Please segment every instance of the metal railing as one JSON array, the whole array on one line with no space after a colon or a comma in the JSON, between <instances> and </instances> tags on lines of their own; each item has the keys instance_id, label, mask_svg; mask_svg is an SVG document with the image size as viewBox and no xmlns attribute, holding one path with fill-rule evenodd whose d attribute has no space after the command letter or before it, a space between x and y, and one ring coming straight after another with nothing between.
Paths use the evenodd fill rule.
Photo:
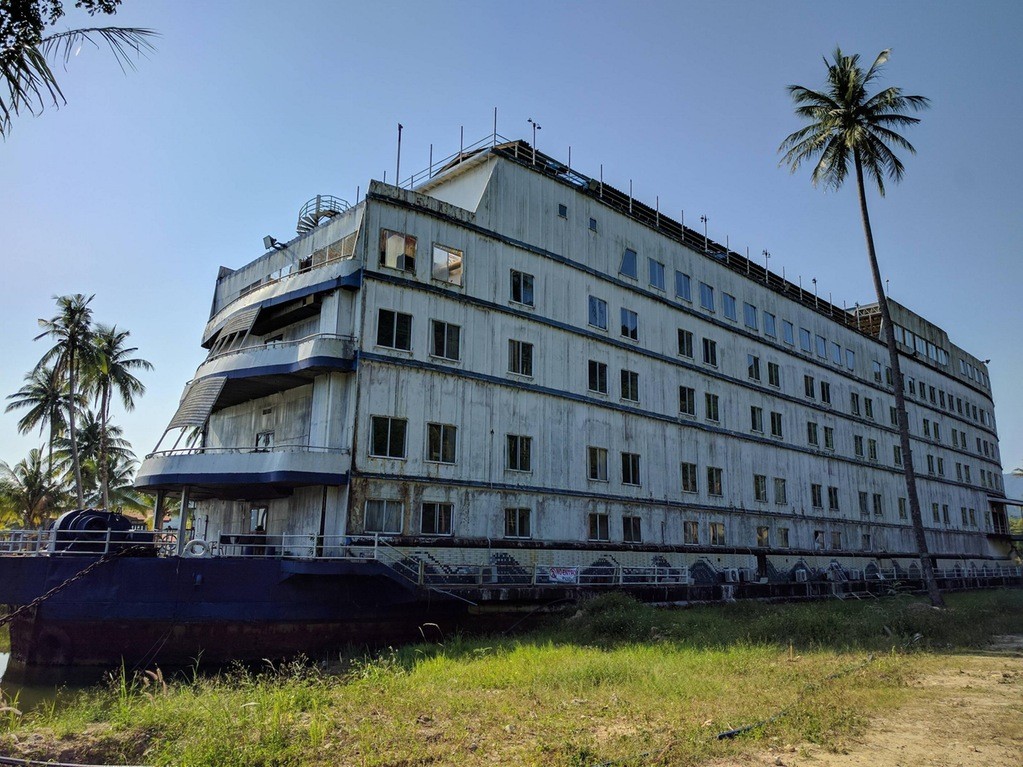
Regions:
<instances>
[{"instance_id":1,"label":"metal railing","mask_svg":"<svg viewBox=\"0 0 1023 767\"><path fill-rule=\"evenodd\" d=\"M203 364L234 355L255 352L260 350L281 349L317 340L332 340L337 341L345 345L341 355L345 358L354 356L356 337L352 335L345 335L325 333L315 333L298 339L253 343L240 347L219 351L207 357Z\"/></svg>"},{"instance_id":2,"label":"metal railing","mask_svg":"<svg viewBox=\"0 0 1023 767\"><path fill-rule=\"evenodd\" d=\"M459 151L436 161L431 160L428 167L411 175L397 184L399 188L413 190L418 186L431 179L454 161L466 159L470 156L476 154L479 150L512 141L496 133L492 133L467 146L460 147Z\"/></svg>"},{"instance_id":3,"label":"metal railing","mask_svg":"<svg viewBox=\"0 0 1023 767\"><path fill-rule=\"evenodd\" d=\"M145 458L188 455L214 455L237 454L270 453L311 453L348 455L352 450L348 447L338 447L312 446L301 443L281 444L265 447L244 446L228 447L206 447L196 446L157 451L147 454Z\"/></svg>"},{"instance_id":4,"label":"metal railing","mask_svg":"<svg viewBox=\"0 0 1023 767\"><path fill-rule=\"evenodd\" d=\"M24 530L0 531L0 555L37 556L52 554L74 554L103 555L131 547L155 548L158 556L170 556L177 552L177 533L170 531L130 530L126 531L58 531L50 530Z\"/></svg>"}]
</instances>

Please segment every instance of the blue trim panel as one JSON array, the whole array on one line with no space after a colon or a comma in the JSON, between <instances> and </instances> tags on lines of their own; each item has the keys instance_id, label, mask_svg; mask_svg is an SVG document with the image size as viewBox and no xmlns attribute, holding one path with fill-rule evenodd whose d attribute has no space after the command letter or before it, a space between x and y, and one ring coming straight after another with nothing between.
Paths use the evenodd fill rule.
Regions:
<instances>
[{"instance_id":1,"label":"blue trim panel","mask_svg":"<svg viewBox=\"0 0 1023 767\"><path fill-rule=\"evenodd\" d=\"M349 472L336 473L332 472L284 471L268 472L183 473L163 473L137 476L134 486L139 489L161 485L188 485L192 486L213 485L279 484L324 485L348 485L350 477Z\"/></svg>"},{"instance_id":2,"label":"blue trim panel","mask_svg":"<svg viewBox=\"0 0 1023 767\"><path fill-rule=\"evenodd\" d=\"M213 377L224 377L228 379L244 379L262 376L289 374L312 368L320 368L345 372L353 372L357 366L357 359L348 359L324 356L305 358L294 363L248 367L226 372L213 373L198 380Z\"/></svg>"}]
</instances>

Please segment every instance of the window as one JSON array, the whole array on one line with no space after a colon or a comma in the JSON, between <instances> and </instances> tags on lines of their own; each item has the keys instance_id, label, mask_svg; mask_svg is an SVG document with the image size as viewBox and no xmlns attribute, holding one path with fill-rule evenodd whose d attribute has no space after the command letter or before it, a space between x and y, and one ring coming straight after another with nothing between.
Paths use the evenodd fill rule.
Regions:
<instances>
[{"instance_id":1,"label":"window","mask_svg":"<svg viewBox=\"0 0 1023 767\"><path fill-rule=\"evenodd\" d=\"M942 515L944 525L949 525L950 523L949 506L946 504L942 504Z\"/></svg>"},{"instance_id":2,"label":"window","mask_svg":"<svg viewBox=\"0 0 1023 767\"><path fill-rule=\"evenodd\" d=\"M962 468L963 468L961 463L956 463L956 473L957 481L962 481L963 477Z\"/></svg>"},{"instance_id":3,"label":"window","mask_svg":"<svg viewBox=\"0 0 1023 767\"><path fill-rule=\"evenodd\" d=\"M681 484L683 492L692 493L698 493L697 465L692 463L681 463Z\"/></svg>"},{"instance_id":4,"label":"window","mask_svg":"<svg viewBox=\"0 0 1023 767\"><path fill-rule=\"evenodd\" d=\"M788 321L784 320L782 321L783 331L783 338L784 342L790 345L795 345L794 334L794 324Z\"/></svg>"},{"instance_id":5,"label":"window","mask_svg":"<svg viewBox=\"0 0 1023 767\"><path fill-rule=\"evenodd\" d=\"M803 352L810 353L812 352L812 337L810 331L804 328L800 328L800 347Z\"/></svg>"},{"instance_id":6,"label":"window","mask_svg":"<svg viewBox=\"0 0 1023 767\"><path fill-rule=\"evenodd\" d=\"M250 521L249 530L254 532L261 528L265 532L267 526L268 506L250 507Z\"/></svg>"},{"instance_id":7,"label":"window","mask_svg":"<svg viewBox=\"0 0 1023 767\"><path fill-rule=\"evenodd\" d=\"M589 230L593 232L597 232L597 221L594 217L590 217L588 226Z\"/></svg>"},{"instance_id":8,"label":"window","mask_svg":"<svg viewBox=\"0 0 1023 767\"><path fill-rule=\"evenodd\" d=\"M789 535L789 528L782 527L776 530L777 542L778 547L787 548L790 546Z\"/></svg>"},{"instance_id":9,"label":"window","mask_svg":"<svg viewBox=\"0 0 1023 767\"><path fill-rule=\"evenodd\" d=\"M563 204L558 204L558 216L562 218L567 218L568 212L567 205Z\"/></svg>"},{"instance_id":10,"label":"window","mask_svg":"<svg viewBox=\"0 0 1023 767\"><path fill-rule=\"evenodd\" d=\"M878 460L878 448L876 439L868 439L867 444L868 449L867 454L868 460L875 462Z\"/></svg>"},{"instance_id":11,"label":"window","mask_svg":"<svg viewBox=\"0 0 1023 767\"><path fill-rule=\"evenodd\" d=\"M432 279L458 286L463 285L463 252L459 250L440 245L434 243L433 248Z\"/></svg>"},{"instance_id":12,"label":"window","mask_svg":"<svg viewBox=\"0 0 1023 767\"><path fill-rule=\"evenodd\" d=\"M754 484L754 497L757 502L768 502L767 491L767 479L766 475L753 475Z\"/></svg>"},{"instance_id":13,"label":"window","mask_svg":"<svg viewBox=\"0 0 1023 767\"><path fill-rule=\"evenodd\" d=\"M728 319L735 321L737 320L737 309L735 297L726 293L722 293L722 303L724 316Z\"/></svg>"},{"instance_id":14,"label":"window","mask_svg":"<svg viewBox=\"0 0 1023 767\"><path fill-rule=\"evenodd\" d=\"M830 342L831 356L831 361L836 365L841 365L842 359L841 348L839 344L835 342Z\"/></svg>"},{"instance_id":15,"label":"window","mask_svg":"<svg viewBox=\"0 0 1023 767\"><path fill-rule=\"evenodd\" d=\"M531 470L531 437L519 435L507 435L507 468L510 470L527 472Z\"/></svg>"},{"instance_id":16,"label":"window","mask_svg":"<svg viewBox=\"0 0 1023 767\"><path fill-rule=\"evenodd\" d=\"M827 340L823 336L817 335L816 338L816 348L817 354L820 358L825 359L827 358Z\"/></svg>"},{"instance_id":17,"label":"window","mask_svg":"<svg viewBox=\"0 0 1023 767\"><path fill-rule=\"evenodd\" d=\"M675 291L676 297L683 299L692 302L691 287L691 280L690 275L677 271L675 273Z\"/></svg>"},{"instance_id":18,"label":"window","mask_svg":"<svg viewBox=\"0 0 1023 767\"><path fill-rule=\"evenodd\" d=\"M407 421L403 419L378 416L371 416L371 440L370 455L375 457L398 458L405 458L405 446Z\"/></svg>"},{"instance_id":19,"label":"window","mask_svg":"<svg viewBox=\"0 0 1023 767\"><path fill-rule=\"evenodd\" d=\"M723 475L723 469L715 467L707 467L707 476L708 494L712 496L723 496L723 491L722 483Z\"/></svg>"},{"instance_id":20,"label":"window","mask_svg":"<svg viewBox=\"0 0 1023 767\"><path fill-rule=\"evenodd\" d=\"M968 526L968 516L966 507L961 507L961 525L964 527Z\"/></svg>"},{"instance_id":21,"label":"window","mask_svg":"<svg viewBox=\"0 0 1023 767\"><path fill-rule=\"evenodd\" d=\"M457 428L452 425L427 423L427 461L452 464L455 462L457 435Z\"/></svg>"},{"instance_id":22,"label":"window","mask_svg":"<svg viewBox=\"0 0 1023 767\"><path fill-rule=\"evenodd\" d=\"M684 357L693 358L693 332L679 328L678 331L678 355Z\"/></svg>"},{"instance_id":23,"label":"window","mask_svg":"<svg viewBox=\"0 0 1023 767\"><path fill-rule=\"evenodd\" d=\"M264 452L273 450L274 444L274 431L262 431L255 434L255 452Z\"/></svg>"},{"instance_id":24,"label":"window","mask_svg":"<svg viewBox=\"0 0 1023 767\"><path fill-rule=\"evenodd\" d=\"M771 434L773 437L782 438L783 436L782 421L782 416L781 412L771 411Z\"/></svg>"},{"instance_id":25,"label":"window","mask_svg":"<svg viewBox=\"0 0 1023 767\"><path fill-rule=\"evenodd\" d=\"M864 448L863 437L860 435L854 435L854 452L857 457L864 457Z\"/></svg>"},{"instance_id":26,"label":"window","mask_svg":"<svg viewBox=\"0 0 1023 767\"><path fill-rule=\"evenodd\" d=\"M824 448L832 451L835 449L834 438L834 427L825 426L823 427L824 437Z\"/></svg>"},{"instance_id":27,"label":"window","mask_svg":"<svg viewBox=\"0 0 1023 767\"><path fill-rule=\"evenodd\" d=\"M588 325L604 330L607 330L607 304L605 301L593 296L589 296L588 315Z\"/></svg>"},{"instance_id":28,"label":"window","mask_svg":"<svg viewBox=\"0 0 1023 767\"><path fill-rule=\"evenodd\" d=\"M783 505L787 503L786 482L785 478L774 478L774 500L776 505Z\"/></svg>"},{"instance_id":29,"label":"window","mask_svg":"<svg viewBox=\"0 0 1023 767\"><path fill-rule=\"evenodd\" d=\"M460 326L432 319L431 352L432 356L455 361L460 360Z\"/></svg>"},{"instance_id":30,"label":"window","mask_svg":"<svg viewBox=\"0 0 1023 767\"><path fill-rule=\"evenodd\" d=\"M607 372L608 368L607 364L592 360L588 360L588 390L603 394L608 394L608 389Z\"/></svg>"},{"instance_id":31,"label":"window","mask_svg":"<svg viewBox=\"0 0 1023 767\"><path fill-rule=\"evenodd\" d=\"M717 368L717 342L707 338L703 338L703 359L704 363Z\"/></svg>"},{"instance_id":32,"label":"window","mask_svg":"<svg viewBox=\"0 0 1023 767\"><path fill-rule=\"evenodd\" d=\"M510 339L508 343L508 371L515 374L526 376L533 376L533 345L526 342Z\"/></svg>"},{"instance_id":33,"label":"window","mask_svg":"<svg viewBox=\"0 0 1023 767\"><path fill-rule=\"evenodd\" d=\"M763 433L764 427L763 414L763 410L761 407L751 406L751 431L759 433Z\"/></svg>"},{"instance_id":34,"label":"window","mask_svg":"<svg viewBox=\"0 0 1023 767\"><path fill-rule=\"evenodd\" d=\"M627 543L642 543L641 524L641 518L637 516L623 516L623 541Z\"/></svg>"},{"instance_id":35,"label":"window","mask_svg":"<svg viewBox=\"0 0 1023 767\"><path fill-rule=\"evenodd\" d=\"M748 363L747 370L748 377L752 380L761 381L760 365L760 361L759 357L749 353L747 356Z\"/></svg>"},{"instance_id":36,"label":"window","mask_svg":"<svg viewBox=\"0 0 1023 767\"><path fill-rule=\"evenodd\" d=\"M426 535L451 536L451 525L453 505L449 503L423 503L421 509L421 534Z\"/></svg>"},{"instance_id":37,"label":"window","mask_svg":"<svg viewBox=\"0 0 1023 767\"><path fill-rule=\"evenodd\" d=\"M807 435L808 445L817 446L819 445L818 429L818 424L814 422L807 422Z\"/></svg>"},{"instance_id":38,"label":"window","mask_svg":"<svg viewBox=\"0 0 1023 767\"><path fill-rule=\"evenodd\" d=\"M621 372L621 399L639 403L638 373L634 371L623 370Z\"/></svg>"},{"instance_id":39,"label":"window","mask_svg":"<svg viewBox=\"0 0 1023 767\"><path fill-rule=\"evenodd\" d=\"M939 503L932 503L932 518L934 523L940 523Z\"/></svg>"},{"instance_id":40,"label":"window","mask_svg":"<svg viewBox=\"0 0 1023 767\"><path fill-rule=\"evenodd\" d=\"M385 229L381 229L380 243L379 266L415 273L416 238L406 234Z\"/></svg>"},{"instance_id":41,"label":"window","mask_svg":"<svg viewBox=\"0 0 1023 767\"><path fill-rule=\"evenodd\" d=\"M374 532L395 534L401 532L403 507L401 503L397 501L374 499L366 501L364 512L364 530L368 533Z\"/></svg>"},{"instance_id":42,"label":"window","mask_svg":"<svg viewBox=\"0 0 1023 767\"><path fill-rule=\"evenodd\" d=\"M699 544L699 524L695 521L684 521L683 526L684 544Z\"/></svg>"},{"instance_id":43,"label":"window","mask_svg":"<svg viewBox=\"0 0 1023 767\"><path fill-rule=\"evenodd\" d=\"M823 508L823 486L820 484L811 484L811 500L813 508Z\"/></svg>"},{"instance_id":44,"label":"window","mask_svg":"<svg viewBox=\"0 0 1023 767\"><path fill-rule=\"evenodd\" d=\"M863 401L864 409L864 415L867 419L874 420L873 398L869 397L865 397Z\"/></svg>"},{"instance_id":45,"label":"window","mask_svg":"<svg viewBox=\"0 0 1023 767\"><path fill-rule=\"evenodd\" d=\"M971 466L964 464L963 468L964 472L965 482L970 483L972 482L971 475Z\"/></svg>"},{"instance_id":46,"label":"window","mask_svg":"<svg viewBox=\"0 0 1023 767\"><path fill-rule=\"evenodd\" d=\"M829 486L828 491L828 496L829 510L834 511L838 511L840 507L839 504L839 489L835 486Z\"/></svg>"},{"instance_id":47,"label":"window","mask_svg":"<svg viewBox=\"0 0 1023 767\"><path fill-rule=\"evenodd\" d=\"M608 455L607 449L603 448L591 446L587 448L588 472L588 479L596 481L608 481L607 459Z\"/></svg>"},{"instance_id":48,"label":"window","mask_svg":"<svg viewBox=\"0 0 1023 767\"><path fill-rule=\"evenodd\" d=\"M773 362L768 362L767 366L768 372L768 381L769 385L780 388L780 369L778 364Z\"/></svg>"},{"instance_id":49,"label":"window","mask_svg":"<svg viewBox=\"0 0 1023 767\"><path fill-rule=\"evenodd\" d=\"M637 253L631 249L624 249L619 271L620 275L626 276L634 279L638 279L638 272Z\"/></svg>"},{"instance_id":50,"label":"window","mask_svg":"<svg viewBox=\"0 0 1023 767\"><path fill-rule=\"evenodd\" d=\"M681 414L694 417L696 416L695 389L690 387L679 386L679 409Z\"/></svg>"},{"instance_id":51,"label":"window","mask_svg":"<svg viewBox=\"0 0 1023 767\"><path fill-rule=\"evenodd\" d=\"M943 457L937 457L937 471L938 475L943 477L945 472L944 471L944 462Z\"/></svg>"},{"instance_id":52,"label":"window","mask_svg":"<svg viewBox=\"0 0 1023 767\"><path fill-rule=\"evenodd\" d=\"M710 543L714 546L726 546L725 529L724 523L714 522L709 523L710 535Z\"/></svg>"},{"instance_id":53,"label":"window","mask_svg":"<svg viewBox=\"0 0 1023 767\"><path fill-rule=\"evenodd\" d=\"M648 260L649 282L650 286L656 289L665 290L665 269L664 264L651 258Z\"/></svg>"},{"instance_id":54,"label":"window","mask_svg":"<svg viewBox=\"0 0 1023 767\"><path fill-rule=\"evenodd\" d=\"M861 412L860 405L860 398L859 394L855 392L850 392L850 410L852 414L859 416Z\"/></svg>"},{"instance_id":55,"label":"window","mask_svg":"<svg viewBox=\"0 0 1023 767\"><path fill-rule=\"evenodd\" d=\"M846 367L850 370L855 370L855 352L849 348L845 350L846 363Z\"/></svg>"},{"instance_id":56,"label":"window","mask_svg":"<svg viewBox=\"0 0 1023 767\"><path fill-rule=\"evenodd\" d=\"M875 517L883 517L882 495L878 493L874 493L872 496L872 501L873 513Z\"/></svg>"},{"instance_id":57,"label":"window","mask_svg":"<svg viewBox=\"0 0 1023 767\"><path fill-rule=\"evenodd\" d=\"M605 513L591 513L589 516L589 524L588 539L594 541L605 541L609 540L609 516Z\"/></svg>"},{"instance_id":58,"label":"window","mask_svg":"<svg viewBox=\"0 0 1023 767\"><path fill-rule=\"evenodd\" d=\"M765 526L758 526L756 533L756 546L762 548L768 548L770 545L770 540L769 527Z\"/></svg>"},{"instance_id":59,"label":"window","mask_svg":"<svg viewBox=\"0 0 1023 767\"><path fill-rule=\"evenodd\" d=\"M410 351L412 347L412 315L397 312L385 309L378 309L377 336L377 345L406 351Z\"/></svg>"},{"instance_id":60,"label":"window","mask_svg":"<svg viewBox=\"0 0 1023 767\"><path fill-rule=\"evenodd\" d=\"M897 498L898 512L899 519L904 520L908 518L907 505L907 500L903 497Z\"/></svg>"},{"instance_id":61,"label":"window","mask_svg":"<svg viewBox=\"0 0 1023 767\"><path fill-rule=\"evenodd\" d=\"M822 403L831 404L831 394L830 383L825 381L820 381L820 396Z\"/></svg>"},{"instance_id":62,"label":"window","mask_svg":"<svg viewBox=\"0 0 1023 767\"><path fill-rule=\"evenodd\" d=\"M705 416L707 421L717 422L720 420L719 407L719 396L708 392L709 393L705 393Z\"/></svg>"},{"instance_id":63,"label":"window","mask_svg":"<svg viewBox=\"0 0 1023 767\"><path fill-rule=\"evenodd\" d=\"M859 509L861 517L869 517L868 497L868 493L864 491L858 491Z\"/></svg>"},{"instance_id":64,"label":"window","mask_svg":"<svg viewBox=\"0 0 1023 767\"><path fill-rule=\"evenodd\" d=\"M898 426L897 408L893 406L889 406L889 418L891 426Z\"/></svg>"},{"instance_id":65,"label":"window","mask_svg":"<svg viewBox=\"0 0 1023 767\"><path fill-rule=\"evenodd\" d=\"M815 399L815 380L813 376L808 375L804 375L804 393L807 398L811 399Z\"/></svg>"},{"instance_id":66,"label":"window","mask_svg":"<svg viewBox=\"0 0 1023 767\"><path fill-rule=\"evenodd\" d=\"M776 338L776 319L775 315L765 311L763 314L764 328L764 332L767 337Z\"/></svg>"},{"instance_id":67,"label":"window","mask_svg":"<svg viewBox=\"0 0 1023 767\"><path fill-rule=\"evenodd\" d=\"M622 452L621 456L622 472L622 483L630 485L641 485L640 470L640 454Z\"/></svg>"},{"instance_id":68,"label":"window","mask_svg":"<svg viewBox=\"0 0 1023 767\"><path fill-rule=\"evenodd\" d=\"M621 335L632 340L638 340L638 315L636 312L623 308L621 310Z\"/></svg>"},{"instance_id":69,"label":"window","mask_svg":"<svg viewBox=\"0 0 1023 767\"><path fill-rule=\"evenodd\" d=\"M514 270L510 271L510 301L514 303L525 305L530 307L534 306L534 279L533 275Z\"/></svg>"},{"instance_id":70,"label":"window","mask_svg":"<svg viewBox=\"0 0 1023 767\"><path fill-rule=\"evenodd\" d=\"M935 474L935 468L934 457L931 453L926 456L927 464L927 470L929 474Z\"/></svg>"},{"instance_id":71,"label":"window","mask_svg":"<svg viewBox=\"0 0 1023 767\"><path fill-rule=\"evenodd\" d=\"M893 445L893 462L895 466L903 466L902 451L901 446L897 445Z\"/></svg>"},{"instance_id":72,"label":"window","mask_svg":"<svg viewBox=\"0 0 1023 767\"><path fill-rule=\"evenodd\" d=\"M882 383L882 366L880 362L876 360L872 361L873 378L876 383Z\"/></svg>"},{"instance_id":73,"label":"window","mask_svg":"<svg viewBox=\"0 0 1023 767\"><path fill-rule=\"evenodd\" d=\"M702 282L700 284L700 301L701 307L711 312L715 311L714 288Z\"/></svg>"},{"instance_id":74,"label":"window","mask_svg":"<svg viewBox=\"0 0 1023 767\"><path fill-rule=\"evenodd\" d=\"M758 327L757 308L749 303L744 303L744 323L746 327L757 331Z\"/></svg>"},{"instance_id":75,"label":"window","mask_svg":"<svg viewBox=\"0 0 1023 767\"><path fill-rule=\"evenodd\" d=\"M505 516L505 537L510 538L527 538L531 537L531 509L527 508L518 507L516 508L505 508L504 512Z\"/></svg>"}]
</instances>

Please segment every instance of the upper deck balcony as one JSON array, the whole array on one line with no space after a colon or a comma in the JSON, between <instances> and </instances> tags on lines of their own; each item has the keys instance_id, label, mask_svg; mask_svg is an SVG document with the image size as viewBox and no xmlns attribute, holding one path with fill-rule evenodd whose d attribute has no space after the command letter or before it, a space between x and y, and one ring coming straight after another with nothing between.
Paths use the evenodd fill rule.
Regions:
<instances>
[{"instance_id":1,"label":"upper deck balcony","mask_svg":"<svg viewBox=\"0 0 1023 767\"><path fill-rule=\"evenodd\" d=\"M198 368L195 378L203 378L214 375L222 376L230 379L266 376L275 376L326 371L350 371L355 367L356 342L353 336L319 333L289 341L273 341L265 343L254 343L212 354Z\"/></svg>"}]
</instances>

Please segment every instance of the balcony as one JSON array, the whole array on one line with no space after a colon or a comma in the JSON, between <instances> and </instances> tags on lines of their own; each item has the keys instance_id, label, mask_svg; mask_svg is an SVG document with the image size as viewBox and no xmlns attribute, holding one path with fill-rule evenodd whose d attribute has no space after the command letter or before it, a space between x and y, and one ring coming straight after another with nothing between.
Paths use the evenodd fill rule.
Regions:
<instances>
[{"instance_id":1,"label":"balcony","mask_svg":"<svg viewBox=\"0 0 1023 767\"><path fill-rule=\"evenodd\" d=\"M158 490L178 490L187 485L193 498L246 499L287 497L296 487L347 484L352 457L348 448L331 448L302 445L279 445L271 448L259 449L235 447L223 448L189 448L161 451L146 455L135 481L136 488L150 492Z\"/></svg>"},{"instance_id":2,"label":"balcony","mask_svg":"<svg viewBox=\"0 0 1023 767\"><path fill-rule=\"evenodd\" d=\"M355 337L322 333L295 340L253 344L211 355L197 370L195 378L203 378L213 375L219 375L230 379L280 375L331 370L349 371L354 369L356 344Z\"/></svg>"}]
</instances>

